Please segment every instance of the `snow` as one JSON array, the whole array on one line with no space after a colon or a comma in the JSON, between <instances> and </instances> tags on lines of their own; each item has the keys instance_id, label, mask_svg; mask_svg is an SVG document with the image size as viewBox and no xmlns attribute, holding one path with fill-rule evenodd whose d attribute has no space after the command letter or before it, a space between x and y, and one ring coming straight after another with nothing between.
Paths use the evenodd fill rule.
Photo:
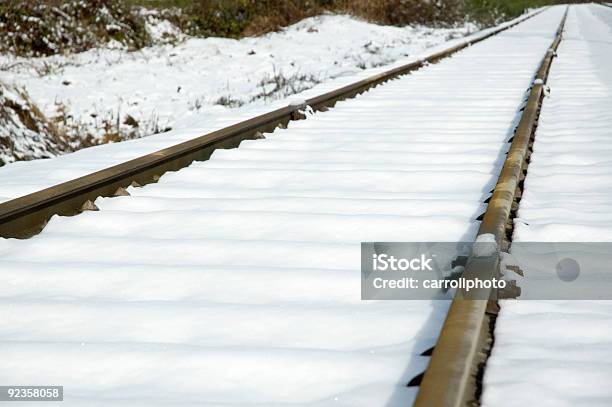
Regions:
<instances>
[{"instance_id":1,"label":"snow","mask_svg":"<svg viewBox=\"0 0 612 407\"><path fill-rule=\"evenodd\" d=\"M117 49L97 49L75 55L40 58L15 58L8 55L0 55L0 66L6 67L0 75L0 81L25 86L33 99L49 118L61 117L72 134L89 134L100 141L120 122L130 116L138 122L138 128L121 123L121 131L127 138L148 135L179 126L182 121L196 116L200 121L219 114L228 114L229 108L256 102L262 104L291 95L328 80L358 73L363 69L385 65L416 54L450 39L462 37L477 29L472 23L448 29L417 26L399 27L375 25L344 15L326 15L305 19L277 33L238 40L219 38L187 38L168 22L153 12L142 10L147 22L146 29L157 42L164 41L171 42L133 52Z\"/></svg>"},{"instance_id":2,"label":"snow","mask_svg":"<svg viewBox=\"0 0 612 407\"><path fill-rule=\"evenodd\" d=\"M493 234L488 233L486 234L482 234L477 236L473 250L473 255L477 257L487 257L492 256L498 252L497 242Z\"/></svg>"},{"instance_id":3,"label":"snow","mask_svg":"<svg viewBox=\"0 0 612 407\"><path fill-rule=\"evenodd\" d=\"M140 15L144 17L145 21L145 28L147 32L154 44L174 43L185 40L187 38L180 29L167 20L159 10L153 9L148 9L144 7L140 7L138 11ZM171 13L175 12L180 13L180 11L170 10L166 10Z\"/></svg>"},{"instance_id":4,"label":"snow","mask_svg":"<svg viewBox=\"0 0 612 407\"><path fill-rule=\"evenodd\" d=\"M556 7L490 40L474 45L448 59L378 87L305 120L293 122L260 140L243 142L238 149L216 151L210 160L162 176L158 183L128 190L132 195L95 200L100 210L73 217L53 217L42 233L28 240L0 239L0 305L3 317L0 321L0 382L64 384L66 405L175 406L179 405L238 406L402 406L411 404L417 390L405 384L427 366L428 358L419 355L434 344L449 305L447 301L360 301L360 241L459 241L475 239L484 202L496 180L520 106L534 73L552 39L564 9ZM55 170L63 177L83 170L90 159L112 150L97 147L94 154L71 154L71 164ZM45 167L22 166L21 178L42 176ZM112 146L120 158L133 153L133 142ZM153 136L140 141L158 143Z\"/></svg>"},{"instance_id":5,"label":"snow","mask_svg":"<svg viewBox=\"0 0 612 407\"><path fill-rule=\"evenodd\" d=\"M611 210L612 206L610 151L612 141L610 137L612 100L612 70L612 9L596 5L577 5L570 8L564 35L551 69L548 81L551 91L544 101L522 199L515 224L514 241L525 242L609 242L612 238ZM483 406L503 407L532 405L545 406L606 406L612 404L612 391L609 384L612 380L612 301L519 301L502 301L495 332L495 345L487 366L484 382Z\"/></svg>"}]
</instances>

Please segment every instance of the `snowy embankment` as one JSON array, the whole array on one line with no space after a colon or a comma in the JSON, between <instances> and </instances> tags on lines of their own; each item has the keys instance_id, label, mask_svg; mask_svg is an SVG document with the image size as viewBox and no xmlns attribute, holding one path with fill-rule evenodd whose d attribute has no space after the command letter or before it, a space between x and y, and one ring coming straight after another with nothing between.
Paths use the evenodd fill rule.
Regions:
<instances>
[{"instance_id":1,"label":"snowy embankment","mask_svg":"<svg viewBox=\"0 0 612 407\"><path fill-rule=\"evenodd\" d=\"M64 384L65 405L178 406L405 406L411 404L417 389L405 385L426 367L429 358L420 355L434 344L448 306L448 301L360 301L360 241L441 241L474 239L487 195L497 178L524 95L560 21L564 9L559 6L449 58L338 104L335 108L266 135L266 139L243 142L238 149L216 151L211 159L163 176L158 183L129 189L132 196L97 199L100 210L71 217L54 217L40 235L27 240L0 240L0 267L3 283L0 287L0 382Z\"/></svg>"},{"instance_id":2,"label":"snowy embankment","mask_svg":"<svg viewBox=\"0 0 612 407\"><path fill-rule=\"evenodd\" d=\"M552 66L548 82L550 94L544 101L524 191L515 225L514 242L612 242L612 157L612 115L612 9L597 5L581 5L570 8L563 38ZM612 406L612 301L519 301L503 301L495 332L495 345L486 370L483 405L493 407L525 406L530 405L562 407L579 406ZM588 299L590 294L585 290L582 298Z\"/></svg>"},{"instance_id":3,"label":"snowy embankment","mask_svg":"<svg viewBox=\"0 0 612 407\"><path fill-rule=\"evenodd\" d=\"M6 55L0 56L0 82L11 83L24 88L46 116L67 132L74 148L98 143L140 137L174 128L183 120L195 117L204 122L211 116L233 114L229 109L256 102L262 104L294 94L334 78L350 75L365 69L384 65L417 54L430 47L475 31L476 27L469 23L457 28L397 27L376 25L342 15L324 15L306 19L279 32L240 40L217 38L185 38L165 20L149 20L148 30L153 38L163 40L165 33L182 40L175 45L169 44L150 47L132 53L119 49L97 49L73 55L41 58L17 58Z\"/></svg>"},{"instance_id":4,"label":"snowy embankment","mask_svg":"<svg viewBox=\"0 0 612 407\"><path fill-rule=\"evenodd\" d=\"M7 161L28 159L32 157L49 158L61 153L63 144L56 127L45 121L41 113L32 102L24 91L12 86L8 86L0 82L0 165Z\"/></svg>"}]
</instances>

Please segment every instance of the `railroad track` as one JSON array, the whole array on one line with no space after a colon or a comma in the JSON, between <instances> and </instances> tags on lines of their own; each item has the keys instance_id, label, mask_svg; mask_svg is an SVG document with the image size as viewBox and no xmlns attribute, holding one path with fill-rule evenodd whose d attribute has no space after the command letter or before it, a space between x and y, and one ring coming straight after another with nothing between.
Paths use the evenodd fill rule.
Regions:
<instances>
[{"instance_id":1,"label":"railroad track","mask_svg":"<svg viewBox=\"0 0 612 407\"><path fill-rule=\"evenodd\" d=\"M432 227L427 217L452 201L456 218L439 220L439 239L464 237L466 226L473 235L492 233L502 248L508 244L512 216L517 203L550 64L560 40L565 14L532 84L506 159L500 160L500 146L504 145L507 123L516 118L515 96L521 95L536 66L523 67L525 77L505 78L514 70L542 55L542 39L506 44L512 58L490 58L491 48L479 51L472 48L456 56L454 70L441 64L414 73L423 75L420 82L394 81L375 89L377 85L420 68L427 62L438 62L459 51L540 14L534 14L516 23L427 58L304 102L315 110L324 111L341 101L368 90L368 97L335 107L330 115L291 124L294 138L266 134L266 141L243 144L240 149L214 153L221 160L191 164L208 159L215 150L232 148L300 118L302 106L290 106L158 152L0 205L0 235L4 237L35 237L22 242L7 240L6 258L10 264L29 264L26 268L40 279L50 278L28 269L31 256L44 258L48 275L57 276L68 263L72 278L54 285L53 295L60 299L49 301L41 294L39 306L64 323L47 330L52 336L44 339L54 344L67 342L78 326L88 325L82 342L92 342L93 354L86 353L88 365L130 357L125 352L96 356L103 347L88 337L109 337L115 343L138 340L150 347L157 358L163 351L150 344L152 340L172 346L187 340L170 334L176 322L179 333L194 330L202 336L209 332L237 347L252 343L260 347L272 340L270 354L279 355L281 372L300 363L282 352L303 342L311 364L325 371L329 358L340 364L354 350L333 342L343 355L314 352L323 346L318 340L299 337L318 327L308 318L304 328L290 319L295 333L257 313L257 308L274 297L261 296L260 303L247 304L237 312L227 289L208 280L216 290L174 284L174 280L200 272L191 268L203 264L213 268L225 263L246 280L267 267L293 267L310 267L317 278L308 287L323 287L331 281L340 291L343 265L322 266L304 252L315 252L350 263L354 253L345 246L348 240L378 237L399 240L419 236L413 229ZM459 406L479 403L479 378L491 344L491 331L496 311L494 302L461 299L454 299L416 397L416 406ZM392 303L378 306L393 324L370 321L375 327L356 321L343 302L332 318L328 309L309 309L312 320L325 320L325 327L341 326L338 337L358 331L357 340L372 330L395 335L388 329L405 318L406 309ZM221 299L230 304L196 312L183 305L156 308L154 316L143 315L133 309L141 302L164 302L190 297ZM111 299L116 315L145 319L151 330L130 328L111 320L89 325L107 311L96 308L96 303ZM481 200L494 174L501 173L476 234L473 210L486 206ZM182 169L153 186L133 189L133 197L99 200L100 212L88 213L97 197L126 196L126 187L156 183L165 172ZM428 117L418 117L433 106L446 114L451 128L445 122L429 134L419 135L420 130L435 128ZM485 73L496 87L489 103L479 94L490 88L466 54L495 71ZM375 359L369 354L356 356L360 366L375 370L393 362L388 358ZM228 332L214 323L216 311L230 312L238 333ZM199 342L190 350L200 362L187 373L195 377L210 356ZM288 391L298 391L306 380L308 387L325 387L307 375L286 381ZM447 194L433 193L418 185L453 179ZM244 322L245 317L264 321L271 325L268 339ZM18 324L10 328L12 337L42 342L26 328ZM151 288L126 300L124 291L137 293L144 277L168 289ZM474 140L453 137L452 125L470 126ZM256 373L244 378L245 391L273 397L259 391ZM142 271L142 265L180 269L171 279L162 278L158 269ZM316 292L297 292L282 297L288 302L293 295L304 301L321 301ZM422 96L399 104L387 103L391 95L412 93ZM21 279L17 288L42 294L41 284ZM51 221L46 232L36 237L53 214L71 215L84 212L80 217ZM102 270L112 277L101 278L82 264L111 264ZM156 359L140 353L130 363L151 366ZM396 134L398 129L415 132L410 147ZM91 298L76 310L62 298ZM326 224L331 215L341 212L339 231ZM33 312L30 298L26 304L16 304L12 312ZM176 366L191 366L180 352L173 349ZM385 113L404 120L371 122L378 115ZM451 88L460 90L443 101L434 98ZM220 367L219 380L235 380L236 372L225 373ZM244 283L243 291L260 293L258 284ZM80 366L80 354L65 352L74 365ZM93 281L86 289L72 287L73 281ZM266 311L282 320L287 317L273 308ZM260 258L261 253L282 254L281 258ZM457 73L467 71L460 84L454 83ZM256 355L245 352L244 359L262 361ZM371 150L372 161L361 156L366 149ZM319 135L324 131L335 136L332 141ZM388 177L397 177L397 185L387 185ZM186 387L194 392L209 383ZM483 114L474 119L464 117L477 111ZM443 155L437 158L427 154L432 149ZM371 192L387 199L371 200ZM223 353L221 366L232 357ZM418 303L412 311L425 312ZM347 377L354 368L342 370ZM130 269L123 274L114 268ZM365 134L376 129L375 137ZM400 375L398 369L387 374ZM346 128L358 134L346 134ZM385 215L375 220L373 214Z\"/></svg>"},{"instance_id":2,"label":"railroad track","mask_svg":"<svg viewBox=\"0 0 612 407\"><path fill-rule=\"evenodd\" d=\"M602 264L611 265L609 246L612 239L610 216L612 209L612 169L610 161L612 117L609 113L612 107L610 70L612 9L590 5L570 7L564 30L564 37L548 77L549 93L543 102L520 207L515 221L510 254L518 258L522 249L556 252L554 258L575 258L582 266L578 284L565 281L557 272L547 282L556 294L563 293L562 298L534 292L533 282L539 273L529 260L518 260L523 264L525 278L518 278L524 291L519 301L500 301L500 312L496 320L494 351L488 361L483 386L482 404L486 406L515 406L538 405L544 400L557 404L586 405L597 396L597 404L612 405L612 393L600 384L609 381L611 369L608 363L612 349L609 332L605 330L612 314L607 278L609 267L604 268L600 276L589 264L589 259L595 259ZM527 348L533 357L524 357ZM595 282L590 288L585 281ZM567 377L561 382L557 381L559 377ZM597 293L601 287L603 295Z\"/></svg>"},{"instance_id":3,"label":"railroad track","mask_svg":"<svg viewBox=\"0 0 612 407\"><path fill-rule=\"evenodd\" d=\"M489 38L512 27L540 13L541 10L502 27L491 30L478 37L414 62L387 71L343 87L309 99L302 104L292 105L267 113L197 138L64 183L5 202L0 204L0 237L11 238L27 238L39 233L52 215L71 216L93 207L92 203L97 197L112 196L125 193L124 189L131 185L145 185L157 181L166 171L175 171L188 166L194 161L207 160L215 149L236 148L243 140L256 139L263 133L272 131L278 127L286 127L290 121L305 118L302 112L306 105L315 111L325 111L340 101L354 97L382 83L417 70L428 64L437 62L452 55L465 48Z\"/></svg>"},{"instance_id":4,"label":"railroad track","mask_svg":"<svg viewBox=\"0 0 612 407\"><path fill-rule=\"evenodd\" d=\"M423 377L415 404L418 407L434 406L455 407L469 405L479 405L479 399L482 391L481 384L487 359L493 345L493 334L498 307L495 299L489 301L468 299L459 291L454 299L432 355L430 363ZM507 251L512 236L513 222L522 194L522 182L526 177L529 161L530 150L534 137L545 89L547 77L556 51L562 38L563 29L567 15L567 8L556 35L536 74L531 90L513 138L511 146L477 235L491 234L502 251ZM498 275L499 258L495 255L489 267L493 275ZM469 277L476 277L470 272L469 265L464 274ZM492 298L494 293L488 290Z\"/></svg>"}]
</instances>

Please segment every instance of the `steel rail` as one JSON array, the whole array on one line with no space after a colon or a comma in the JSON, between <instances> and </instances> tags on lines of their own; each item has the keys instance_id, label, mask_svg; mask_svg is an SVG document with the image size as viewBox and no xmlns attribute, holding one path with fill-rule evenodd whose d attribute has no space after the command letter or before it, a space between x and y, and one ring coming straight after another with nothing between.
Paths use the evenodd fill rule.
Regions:
<instances>
[{"instance_id":1,"label":"steel rail","mask_svg":"<svg viewBox=\"0 0 612 407\"><path fill-rule=\"evenodd\" d=\"M259 138L261 133L269 132L280 126L287 125L289 121L302 118L300 112L305 106L290 105L156 152L23 196L0 204L0 237L9 238L28 238L40 232L53 215L71 216L79 213L98 197L125 194L121 189L133 184L143 185L157 181L166 171L175 171L188 166L194 161L206 161L217 148L236 148L243 140ZM542 12L540 10L503 27L492 30L482 35L431 55L421 60L397 67L307 100L304 103L316 111L325 111L339 101L353 97L384 82L418 69L429 63L434 63L472 45L508 29Z\"/></svg>"},{"instance_id":2,"label":"steel rail","mask_svg":"<svg viewBox=\"0 0 612 407\"><path fill-rule=\"evenodd\" d=\"M496 300L487 300L483 298L492 298L492 289L479 292L478 299L468 299L460 291L454 297L428 366L422 378L414 407L455 407L479 405L479 399L481 390L479 380L484 372L484 368L492 343L493 326L498 308ZM479 229L478 235L493 234L498 245L504 251L511 238L512 218L521 195L521 183L525 176L528 164L527 160L534 135L545 90L545 84L552 61L561 39L568 9L566 9L553 42L542 61L535 77L525 106L518 125L513 137L511 146ZM498 275L498 256L493 256L482 261L475 259L469 261L465 271L467 278L474 275L474 269L486 269L489 277Z\"/></svg>"}]
</instances>

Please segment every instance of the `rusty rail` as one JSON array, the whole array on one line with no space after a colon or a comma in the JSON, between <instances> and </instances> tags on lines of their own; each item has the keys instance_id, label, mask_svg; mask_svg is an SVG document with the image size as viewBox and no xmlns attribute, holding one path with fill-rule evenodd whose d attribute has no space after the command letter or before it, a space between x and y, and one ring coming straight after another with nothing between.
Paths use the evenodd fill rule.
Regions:
<instances>
[{"instance_id":1,"label":"rusty rail","mask_svg":"<svg viewBox=\"0 0 612 407\"><path fill-rule=\"evenodd\" d=\"M480 387L479 379L482 375L492 342L493 327L497 310L496 300L474 299L466 299L459 292L453 300L427 369L423 376L414 406L419 407L455 407L479 405ZM521 194L521 182L524 178L527 170L529 149L532 142L544 93L545 84L552 61L561 39L567 13L566 9L554 40L542 61L535 77L524 109L513 138L511 146L479 229L478 235L493 234L500 248L504 249L511 239L512 217ZM497 274L498 263L496 255L486 263L490 275ZM478 298L490 298L490 293L483 295L481 291ZM470 276L470 262L464 272ZM482 262L474 267L482 268Z\"/></svg>"},{"instance_id":2,"label":"rusty rail","mask_svg":"<svg viewBox=\"0 0 612 407\"><path fill-rule=\"evenodd\" d=\"M125 193L121 189L135 183L142 185L157 181L166 171L175 171L190 165L194 161L207 160L216 148L236 148L243 140L259 138L260 133L269 132L280 126L287 125L289 121L299 119L302 106L290 105L176 145L79 178L26 195L0 204L0 237L9 238L28 238L40 232L53 215L71 216L80 213L88 203L101 196L113 196L119 193ZM475 43L479 42L510 28L541 12L540 11L524 17L504 27L498 28L476 38L461 43L449 49L435 53L424 59L389 70L307 100L306 104L316 111L325 111L339 101L353 97L384 82L416 70L429 63L434 63L455 53Z\"/></svg>"}]
</instances>

